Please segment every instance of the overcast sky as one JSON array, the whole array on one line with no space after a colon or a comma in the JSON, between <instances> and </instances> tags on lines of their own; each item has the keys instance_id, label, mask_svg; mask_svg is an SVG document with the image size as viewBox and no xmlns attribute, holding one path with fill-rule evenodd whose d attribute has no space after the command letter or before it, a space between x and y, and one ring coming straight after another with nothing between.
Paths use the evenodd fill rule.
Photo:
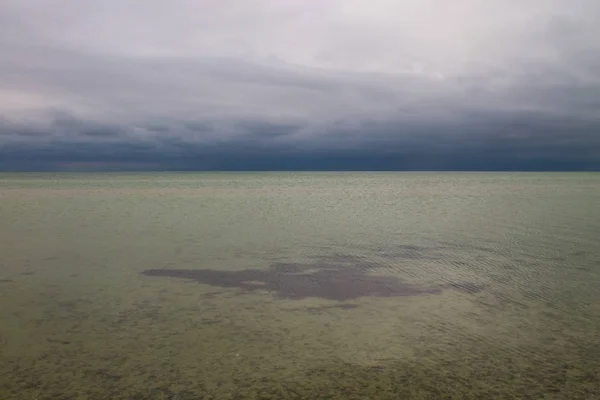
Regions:
<instances>
[{"instance_id":1,"label":"overcast sky","mask_svg":"<svg viewBox=\"0 0 600 400\"><path fill-rule=\"evenodd\" d=\"M600 0L191 0L1 0L0 5L0 169L83 169L87 168L148 169L466 169L600 169Z\"/></svg>"}]
</instances>

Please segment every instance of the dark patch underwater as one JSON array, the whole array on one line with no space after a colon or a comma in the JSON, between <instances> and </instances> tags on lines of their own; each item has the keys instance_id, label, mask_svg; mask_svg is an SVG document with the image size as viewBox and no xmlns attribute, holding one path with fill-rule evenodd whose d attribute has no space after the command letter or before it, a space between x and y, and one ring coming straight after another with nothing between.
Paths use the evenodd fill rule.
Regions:
<instances>
[{"instance_id":1,"label":"dark patch underwater","mask_svg":"<svg viewBox=\"0 0 600 400\"><path fill-rule=\"evenodd\" d=\"M325 257L319 261L307 264L299 263L273 263L266 269L224 270L202 269L176 269L166 268L145 270L140 273L149 277L163 277L187 279L199 283L219 287L240 289L244 291L268 291L278 298L299 300L312 297L330 300L344 301L368 296L379 297L413 296L417 295L438 294L445 288L460 290L469 293L476 293L483 290L483 286L470 282L453 282L442 285L423 286L404 282L397 277L371 274L370 270L382 266L375 263L362 261L360 258L351 256Z\"/></svg>"}]
</instances>

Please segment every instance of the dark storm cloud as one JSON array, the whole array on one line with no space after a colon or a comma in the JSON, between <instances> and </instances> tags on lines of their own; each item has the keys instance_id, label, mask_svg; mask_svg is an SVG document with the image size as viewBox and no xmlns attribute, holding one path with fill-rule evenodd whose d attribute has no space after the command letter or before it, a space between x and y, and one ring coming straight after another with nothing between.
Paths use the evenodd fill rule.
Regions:
<instances>
[{"instance_id":1,"label":"dark storm cloud","mask_svg":"<svg viewBox=\"0 0 600 400\"><path fill-rule=\"evenodd\" d=\"M8 169L11 165L24 169L42 165L50 169L64 169L66 160L82 169L102 169L116 164L126 169L129 163L134 169L229 170L357 170L478 170L482 169L501 170L551 170L572 169L591 170L600 169L597 152L600 147L600 139L595 128L571 123L561 129L561 121L549 120L541 124L539 116L522 117L506 126L490 118L485 128L460 124L433 129L420 127L398 128L399 123L381 124L364 124L372 135L367 139L361 137L364 128L330 130L327 137L336 139L320 142L313 138L310 148L302 148L294 143L276 142L264 137L263 132L276 131L285 136L301 128L292 126L268 126L257 122L239 126L240 136L227 141L191 144L180 136L161 136L154 141L133 139L123 127L91 125L79 132L95 132L91 135L79 134L76 141L68 136L45 142L39 140L30 144L16 143L6 147L0 160L0 166ZM199 135L207 127L201 126L187 126L198 130ZM50 134L40 132L32 137L44 137ZM352 142L353 134L359 138ZM404 129L414 134L405 134Z\"/></svg>"},{"instance_id":2,"label":"dark storm cloud","mask_svg":"<svg viewBox=\"0 0 600 400\"><path fill-rule=\"evenodd\" d=\"M116 166L120 168L215 169L600 169L600 5L597 1L580 0L568 5L561 1L508 1L497 5L471 0L453 2L372 0L368 2L332 0L322 2L254 0L246 2L228 1L108 1L96 4L62 0L53 2L8 0L0 4L0 169L41 169Z\"/></svg>"}]
</instances>

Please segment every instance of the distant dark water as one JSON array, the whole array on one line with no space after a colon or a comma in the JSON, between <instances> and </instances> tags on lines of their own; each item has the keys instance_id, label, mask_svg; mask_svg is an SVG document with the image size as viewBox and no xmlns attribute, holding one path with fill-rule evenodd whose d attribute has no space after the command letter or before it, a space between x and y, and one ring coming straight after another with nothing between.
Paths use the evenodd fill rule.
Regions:
<instances>
[{"instance_id":1,"label":"distant dark water","mask_svg":"<svg viewBox=\"0 0 600 400\"><path fill-rule=\"evenodd\" d=\"M220 174L2 174L0 182L0 398L176 399L292 398L455 399L503 398L600 399L600 174L514 173L224 173Z\"/></svg>"}]
</instances>

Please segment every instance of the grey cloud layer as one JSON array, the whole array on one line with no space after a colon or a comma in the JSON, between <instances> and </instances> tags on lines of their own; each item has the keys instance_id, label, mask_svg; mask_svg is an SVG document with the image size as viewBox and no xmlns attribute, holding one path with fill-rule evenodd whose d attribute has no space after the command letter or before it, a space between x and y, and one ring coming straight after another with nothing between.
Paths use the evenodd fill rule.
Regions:
<instances>
[{"instance_id":1,"label":"grey cloud layer","mask_svg":"<svg viewBox=\"0 0 600 400\"><path fill-rule=\"evenodd\" d=\"M147 162L160 167L221 168L325 168L336 162L354 170L379 164L393 169L417 166L427 168L484 168L487 159L491 168L529 168L559 166L588 169L600 168L600 37L600 4L596 1L511 1L496 3L465 0L450 3L439 0L305 1L133 1L78 2L74 0L28 1L5 0L0 6L0 166L42 164L49 167L61 162Z\"/></svg>"}]
</instances>

